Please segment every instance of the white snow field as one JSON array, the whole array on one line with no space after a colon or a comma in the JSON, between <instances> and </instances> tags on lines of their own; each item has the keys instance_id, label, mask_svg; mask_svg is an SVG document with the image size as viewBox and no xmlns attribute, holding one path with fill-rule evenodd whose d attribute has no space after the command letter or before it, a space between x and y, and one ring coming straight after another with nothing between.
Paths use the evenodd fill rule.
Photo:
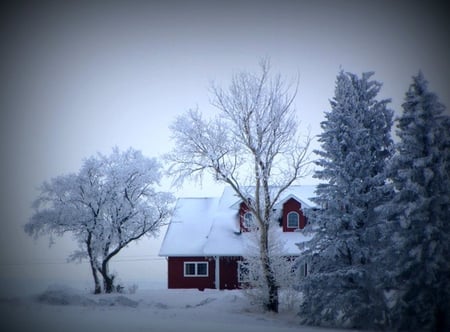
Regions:
<instances>
[{"instance_id":1,"label":"white snow field","mask_svg":"<svg viewBox=\"0 0 450 332\"><path fill-rule=\"evenodd\" d=\"M174 290L160 289L138 290L133 294L122 294L94 295L85 290L72 289L66 286L52 286L45 291L33 296L9 297L4 296L0 298L0 331L5 332L51 331L70 332L75 331L80 332L123 331L132 332L137 331L218 332L222 331L271 332L284 331L323 332L339 331L337 330L300 326L295 313L268 314L257 310L240 290L229 291L207 290L203 291L193 290Z\"/></svg>"}]
</instances>

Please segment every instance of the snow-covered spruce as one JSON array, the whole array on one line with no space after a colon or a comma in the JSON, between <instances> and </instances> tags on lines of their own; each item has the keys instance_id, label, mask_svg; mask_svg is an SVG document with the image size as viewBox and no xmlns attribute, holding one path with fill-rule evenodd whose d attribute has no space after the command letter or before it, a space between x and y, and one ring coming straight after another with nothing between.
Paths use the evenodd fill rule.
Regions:
<instances>
[{"instance_id":1,"label":"snow-covered spruce","mask_svg":"<svg viewBox=\"0 0 450 332\"><path fill-rule=\"evenodd\" d=\"M322 150L314 151L320 156L316 162L319 167L314 176L323 181L318 186L315 200L321 208L309 215L310 227L314 228L315 235L302 258L310 267L308 276L301 281L300 287L304 297L299 313L305 323L324 326L357 327L371 328L385 324L384 317L385 307L382 292L377 289L379 273L376 262L379 248L378 238L383 231L383 224L375 208L390 198L390 192L385 187L386 178L385 169L386 160L391 156L392 142L390 134L393 112L387 108L388 100L376 100L377 95L381 87L381 83L370 79L373 73L365 73L360 77L350 73L340 72L337 78L334 98L331 102L331 110L325 113L326 120L321 123L323 131L319 136Z\"/></svg>"},{"instance_id":2,"label":"snow-covered spruce","mask_svg":"<svg viewBox=\"0 0 450 332\"><path fill-rule=\"evenodd\" d=\"M389 271L386 282L394 295L390 318L393 327L402 330L450 331L450 162L450 117L444 114L444 107L438 100L437 96L428 90L428 84L421 72L413 77L413 81L406 93L401 116L397 120L397 134L400 140L396 147L396 152L389 165L390 180L395 191L395 197L380 209L390 221L390 230L385 241L387 250L384 270Z\"/></svg>"}]
</instances>

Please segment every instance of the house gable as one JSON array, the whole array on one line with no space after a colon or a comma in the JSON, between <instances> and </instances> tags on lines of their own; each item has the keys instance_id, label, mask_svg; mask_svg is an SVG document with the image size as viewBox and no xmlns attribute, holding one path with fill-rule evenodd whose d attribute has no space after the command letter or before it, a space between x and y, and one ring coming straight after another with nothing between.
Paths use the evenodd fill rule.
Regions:
<instances>
[{"instance_id":1,"label":"house gable","mask_svg":"<svg viewBox=\"0 0 450 332\"><path fill-rule=\"evenodd\" d=\"M284 232L293 232L304 228L307 222L307 220L304 214L302 209L302 205L300 201L292 197L283 203L282 208L282 217L281 224Z\"/></svg>"}]
</instances>

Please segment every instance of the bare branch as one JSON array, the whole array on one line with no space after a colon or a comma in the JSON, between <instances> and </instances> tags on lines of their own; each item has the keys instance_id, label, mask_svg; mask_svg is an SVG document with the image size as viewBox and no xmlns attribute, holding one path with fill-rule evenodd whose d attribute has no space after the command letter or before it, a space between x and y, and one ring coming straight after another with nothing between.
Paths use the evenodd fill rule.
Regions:
<instances>
[{"instance_id":1,"label":"bare branch","mask_svg":"<svg viewBox=\"0 0 450 332\"><path fill-rule=\"evenodd\" d=\"M124 152L114 149L110 156L99 155L85 160L79 173L61 176L43 184L40 195L34 203L35 213L25 227L27 233L36 237L44 235L61 235L72 232L80 247L70 257L74 259L89 258L94 279L96 283L96 292L100 290L97 275L98 271L105 279L112 278L109 274L107 262L125 246L147 234L154 234L163 223L167 221L172 211L171 206L173 198L170 194L155 191L153 185L159 181L161 165L154 159L146 158L138 151L131 149Z\"/></svg>"}]
</instances>

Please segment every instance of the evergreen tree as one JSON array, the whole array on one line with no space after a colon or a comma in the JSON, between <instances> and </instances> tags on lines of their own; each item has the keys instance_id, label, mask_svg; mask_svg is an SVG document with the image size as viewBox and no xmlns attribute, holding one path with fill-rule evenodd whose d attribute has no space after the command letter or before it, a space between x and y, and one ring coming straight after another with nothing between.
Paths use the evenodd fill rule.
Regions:
<instances>
[{"instance_id":1,"label":"evergreen tree","mask_svg":"<svg viewBox=\"0 0 450 332\"><path fill-rule=\"evenodd\" d=\"M407 91L403 105L403 113L397 123L397 131L400 141L396 147L396 153L390 164L390 173L395 191L395 196L391 202L384 207L395 231L392 237L392 253L394 284L399 296L392 310L392 320L395 327L401 330L449 331L450 303L450 190L450 117L443 114L444 108L435 94L428 91L427 82L420 71Z\"/></svg>"},{"instance_id":2,"label":"evergreen tree","mask_svg":"<svg viewBox=\"0 0 450 332\"><path fill-rule=\"evenodd\" d=\"M382 84L370 79L373 73L364 73L361 78L353 74L341 72L337 78L334 98L331 102L331 110L325 114L326 120L320 124L324 132L318 137L322 149L316 152L320 157L316 163L321 167L314 176L324 181L318 187L315 200L322 208L310 216L311 224L316 234L303 258L310 263L309 276L302 281L301 286L304 298L300 314L304 319L304 323L327 326L356 327L374 327L376 321L381 321L383 301L376 287L377 270L374 261L379 244L380 232L383 228L378 225L379 218L375 208L389 198L389 192L385 191L386 174L385 170L386 160L392 153L392 142L390 134L393 112L386 107L390 100L375 100Z\"/></svg>"}]
</instances>

